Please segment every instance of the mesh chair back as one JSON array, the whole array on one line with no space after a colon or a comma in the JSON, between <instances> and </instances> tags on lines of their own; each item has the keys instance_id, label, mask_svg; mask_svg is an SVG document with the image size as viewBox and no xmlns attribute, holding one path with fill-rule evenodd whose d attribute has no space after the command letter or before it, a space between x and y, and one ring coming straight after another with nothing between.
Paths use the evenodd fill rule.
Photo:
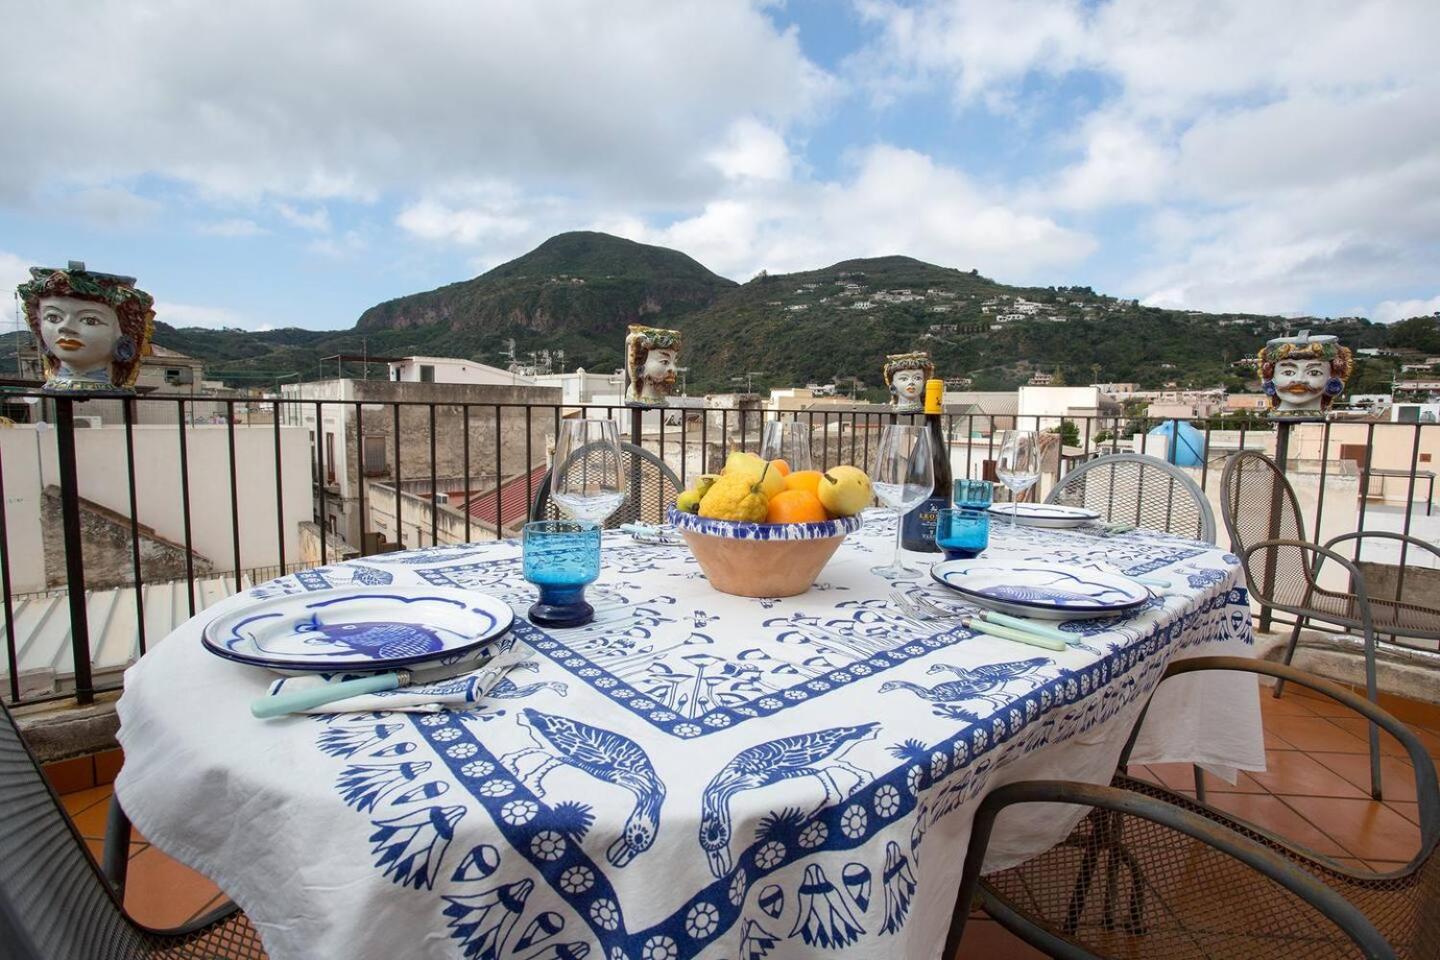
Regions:
<instances>
[{"instance_id":1,"label":"mesh chair back","mask_svg":"<svg viewBox=\"0 0 1440 960\"><path fill-rule=\"evenodd\" d=\"M1114 454L1097 458L1071 471L1049 494L1047 503L1087 508L1098 512L1107 522L1127 524L1142 528L1162 531L1214 543L1216 539L1216 526L1212 508L1198 484L1178 467L1153 457L1135 454Z\"/></svg>"},{"instance_id":2,"label":"mesh chair back","mask_svg":"<svg viewBox=\"0 0 1440 960\"><path fill-rule=\"evenodd\" d=\"M144 943L124 918L109 889L20 736L10 712L0 704L0 954L20 960L69 960L82 957L88 960L116 960L147 955Z\"/></svg>"},{"instance_id":3,"label":"mesh chair back","mask_svg":"<svg viewBox=\"0 0 1440 960\"><path fill-rule=\"evenodd\" d=\"M1296 495L1277 463L1265 454L1254 451L1241 451L1228 458L1221 480L1222 515L1230 540L1230 550L1245 559L1246 580L1257 598L1268 605L1289 609L1310 606L1317 597L1317 586L1312 574L1313 554L1299 547L1278 545L1261 549L1246 557L1247 549L1266 540L1306 541L1305 528Z\"/></svg>"},{"instance_id":4,"label":"mesh chair back","mask_svg":"<svg viewBox=\"0 0 1440 960\"><path fill-rule=\"evenodd\" d=\"M622 468L625 484L625 501L603 525L610 530L628 523L665 523L667 509L682 490L681 483L671 469L654 454L630 443L621 443ZM554 472L552 467L537 490L529 519L560 519L566 516L557 506L550 494ZM603 447L595 445L573 455L566 470L584 470L589 463L598 468L603 464L607 455Z\"/></svg>"}]
</instances>

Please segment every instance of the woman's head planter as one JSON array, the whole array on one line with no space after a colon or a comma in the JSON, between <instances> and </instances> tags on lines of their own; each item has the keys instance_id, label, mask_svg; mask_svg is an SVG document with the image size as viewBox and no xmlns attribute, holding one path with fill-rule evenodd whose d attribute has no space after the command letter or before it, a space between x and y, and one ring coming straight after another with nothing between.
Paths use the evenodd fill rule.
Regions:
<instances>
[{"instance_id":1,"label":"woman's head planter","mask_svg":"<svg viewBox=\"0 0 1440 960\"><path fill-rule=\"evenodd\" d=\"M1336 337L1328 335L1310 335L1307 329L1297 336L1271 340L1259 353L1262 388L1269 398L1271 416L1275 418L1304 418L1322 416L1342 392L1353 369L1353 359L1350 349L1339 345Z\"/></svg>"},{"instance_id":2,"label":"woman's head planter","mask_svg":"<svg viewBox=\"0 0 1440 960\"><path fill-rule=\"evenodd\" d=\"M129 391L137 376L153 332L153 297L134 287L135 278L87 271L81 262L71 261L67 268L31 268L31 281L18 286L28 325L40 344L47 392L100 391L104 392Z\"/></svg>"},{"instance_id":3,"label":"woman's head planter","mask_svg":"<svg viewBox=\"0 0 1440 960\"><path fill-rule=\"evenodd\" d=\"M630 405L663 406L674 387L678 371L678 356L681 344L681 331L634 325L630 325L626 339L626 387L625 402Z\"/></svg>"},{"instance_id":4,"label":"woman's head planter","mask_svg":"<svg viewBox=\"0 0 1440 960\"><path fill-rule=\"evenodd\" d=\"M884 380L896 412L919 412L923 410L925 381L934 377L934 365L928 353L922 351L887 356L883 371Z\"/></svg>"}]
</instances>

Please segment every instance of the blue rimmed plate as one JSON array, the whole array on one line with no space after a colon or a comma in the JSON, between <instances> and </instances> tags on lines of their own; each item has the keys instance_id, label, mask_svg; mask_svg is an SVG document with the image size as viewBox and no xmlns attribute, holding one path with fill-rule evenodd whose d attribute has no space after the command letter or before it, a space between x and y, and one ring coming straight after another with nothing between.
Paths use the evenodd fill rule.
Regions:
<instances>
[{"instance_id":1,"label":"blue rimmed plate","mask_svg":"<svg viewBox=\"0 0 1440 960\"><path fill-rule=\"evenodd\" d=\"M1147 587L1123 575L1070 565L1055 565L997 559L948 560L934 565L930 573L935 580L977 604L1013 615L1062 620L1116 616L1135 610L1152 597Z\"/></svg>"},{"instance_id":2,"label":"blue rimmed plate","mask_svg":"<svg viewBox=\"0 0 1440 960\"><path fill-rule=\"evenodd\" d=\"M990 506L989 511L997 522L1008 522L1012 516L1018 525L1057 529L1078 527L1102 519L1098 512L1089 509L1055 504L1029 503L1001 503Z\"/></svg>"},{"instance_id":3,"label":"blue rimmed plate","mask_svg":"<svg viewBox=\"0 0 1440 960\"><path fill-rule=\"evenodd\" d=\"M384 671L406 666L456 664L484 653L487 645L508 631L514 618L509 605L493 597L456 589L424 587L353 587L276 597L251 603L212 620L203 630L203 644L213 653L224 658L285 673L360 671Z\"/></svg>"}]
</instances>

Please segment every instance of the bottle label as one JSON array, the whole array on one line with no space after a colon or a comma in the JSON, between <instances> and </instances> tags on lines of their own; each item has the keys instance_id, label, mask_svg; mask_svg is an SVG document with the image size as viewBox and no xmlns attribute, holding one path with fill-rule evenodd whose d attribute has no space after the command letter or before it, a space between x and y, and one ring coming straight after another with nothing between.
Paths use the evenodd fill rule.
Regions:
<instances>
[{"instance_id":1,"label":"bottle label","mask_svg":"<svg viewBox=\"0 0 1440 960\"><path fill-rule=\"evenodd\" d=\"M939 552L941 548L935 543L935 536L938 511L948 505L945 497L931 497L922 502L918 507L905 515L902 522L902 546L908 550L924 552Z\"/></svg>"}]
</instances>

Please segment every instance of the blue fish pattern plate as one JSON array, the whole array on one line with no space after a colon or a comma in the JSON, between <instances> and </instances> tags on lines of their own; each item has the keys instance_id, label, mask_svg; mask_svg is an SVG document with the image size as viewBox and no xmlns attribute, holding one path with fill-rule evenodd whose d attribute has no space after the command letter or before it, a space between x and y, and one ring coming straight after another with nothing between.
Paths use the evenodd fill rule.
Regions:
<instances>
[{"instance_id":1,"label":"blue fish pattern plate","mask_svg":"<svg viewBox=\"0 0 1440 960\"><path fill-rule=\"evenodd\" d=\"M989 511L998 522L1009 522L1012 516L1018 525L1057 529L1072 528L1095 522L1102 518L1098 512L1084 508L1054 504L1032 503L1000 503L989 506Z\"/></svg>"},{"instance_id":2,"label":"blue fish pattern plate","mask_svg":"<svg viewBox=\"0 0 1440 960\"><path fill-rule=\"evenodd\" d=\"M458 664L483 653L487 645L510 629L514 614L507 603L484 594L443 587L350 587L274 597L249 604L218 617L205 626L201 640L209 651L221 657L285 673L389 670L405 666Z\"/></svg>"},{"instance_id":3,"label":"blue fish pattern plate","mask_svg":"<svg viewBox=\"0 0 1440 960\"><path fill-rule=\"evenodd\" d=\"M1147 587L1123 575L1068 565L1045 565L996 559L942 561L931 568L931 575L937 582L956 591L976 604L1015 615L1064 620L1112 616L1132 611L1152 598Z\"/></svg>"}]
</instances>

